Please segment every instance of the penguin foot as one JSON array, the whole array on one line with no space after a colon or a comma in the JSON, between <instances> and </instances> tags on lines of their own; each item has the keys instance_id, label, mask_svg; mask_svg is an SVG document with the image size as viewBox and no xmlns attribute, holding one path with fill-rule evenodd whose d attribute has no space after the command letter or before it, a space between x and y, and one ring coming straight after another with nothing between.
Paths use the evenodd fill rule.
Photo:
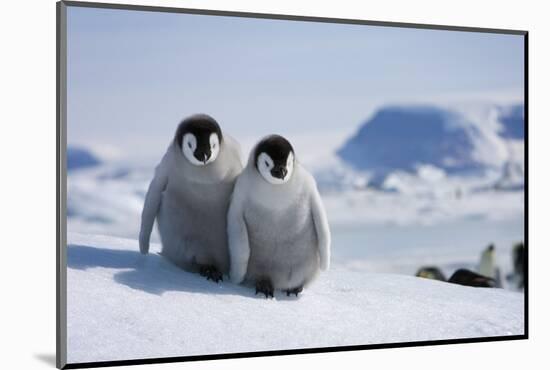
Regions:
<instances>
[{"instance_id":1,"label":"penguin foot","mask_svg":"<svg viewBox=\"0 0 550 370\"><path fill-rule=\"evenodd\" d=\"M267 279L263 279L256 282L256 289L255 294L261 293L265 295L266 298L273 297L274 297L274 290L271 282Z\"/></svg>"},{"instance_id":2,"label":"penguin foot","mask_svg":"<svg viewBox=\"0 0 550 370\"><path fill-rule=\"evenodd\" d=\"M293 294L297 297L299 293L301 293L303 289L303 286L300 286L295 288L286 290L286 295L289 296L292 294Z\"/></svg>"},{"instance_id":3,"label":"penguin foot","mask_svg":"<svg viewBox=\"0 0 550 370\"><path fill-rule=\"evenodd\" d=\"M223 281L223 275L215 266L211 265L204 265L206 266L201 266L199 270L199 274L207 278L207 280L211 280L217 283L220 281Z\"/></svg>"}]
</instances>

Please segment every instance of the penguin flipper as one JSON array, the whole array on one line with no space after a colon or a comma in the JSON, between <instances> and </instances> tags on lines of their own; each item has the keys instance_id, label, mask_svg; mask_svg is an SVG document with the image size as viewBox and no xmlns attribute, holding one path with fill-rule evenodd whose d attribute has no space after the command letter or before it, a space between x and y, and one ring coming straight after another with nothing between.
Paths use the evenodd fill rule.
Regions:
<instances>
[{"instance_id":1,"label":"penguin flipper","mask_svg":"<svg viewBox=\"0 0 550 370\"><path fill-rule=\"evenodd\" d=\"M239 284L244 280L247 270L250 253L247 225L244 216L243 205L245 196L239 185L242 180L242 176L237 179L234 192L232 196L227 218L228 238L228 247L230 259L230 277L232 282Z\"/></svg>"},{"instance_id":2,"label":"penguin flipper","mask_svg":"<svg viewBox=\"0 0 550 370\"><path fill-rule=\"evenodd\" d=\"M147 254L149 250L149 244L151 232L154 224L155 219L159 210L163 191L164 191L168 182L168 177L166 167L166 154L156 168L154 177L150 184L145 197L144 204L141 216L141 223L139 237L139 246L141 254Z\"/></svg>"},{"instance_id":3,"label":"penguin flipper","mask_svg":"<svg viewBox=\"0 0 550 370\"><path fill-rule=\"evenodd\" d=\"M315 184L315 180L311 179L313 189L311 199L311 205L313 220L317 236L318 244L318 248L320 259L320 267L322 271L328 270L330 263L330 258L331 250L330 252L331 238L330 231L327 218L320 195Z\"/></svg>"}]
</instances>

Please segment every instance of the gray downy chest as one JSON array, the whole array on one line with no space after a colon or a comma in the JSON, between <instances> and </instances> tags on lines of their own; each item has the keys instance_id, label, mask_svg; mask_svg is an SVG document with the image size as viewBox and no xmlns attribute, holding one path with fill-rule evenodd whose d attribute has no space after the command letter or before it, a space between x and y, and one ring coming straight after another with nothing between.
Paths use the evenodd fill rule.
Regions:
<instances>
[{"instance_id":1,"label":"gray downy chest","mask_svg":"<svg viewBox=\"0 0 550 370\"><path fill-rule=\"evenodd\" d=\"M173 182L168 184L163 196L162 202L164 207L176 207L180 209L185 209L188 216L192 218L204 215L208 217L213 217L218 214L221 217L225 217L224 213L228 207L230 194L232 190L231 184L221 182L216 184L182 183Z\"/></svg>"},{"instance_id":2,"label":"gray downy chest","mask_svg":"<svg viewBox=\"0 0 550 370\"><path fill-rule=\"evenodd\" d=\"M251 201L245 210L244 215L250 238L252 243L266 244L281 243L286 244L291 243L309 236L313 231L312 217L310 205L306 200L305 194L299 194L291 201L283 205L278 204L271 207L267 204Z\"/></svg>"}]
</instances>

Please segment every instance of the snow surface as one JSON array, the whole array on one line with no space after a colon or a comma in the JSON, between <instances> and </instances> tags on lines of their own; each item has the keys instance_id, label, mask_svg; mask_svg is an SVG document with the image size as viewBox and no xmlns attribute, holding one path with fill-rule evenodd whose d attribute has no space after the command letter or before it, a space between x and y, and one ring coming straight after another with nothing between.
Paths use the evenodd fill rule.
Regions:
<instances>
[{"instance_id":1,"label":"snow surface","mask_svg":"<svg viewBox=\"0 0 550 370\"><path fill-rule=\"evenodd\" d=\"M359 125L360 138L344 131L309 133L293 140L298 159L315 175L330 223L332 235L332 267L298 298L277 294L274 300L256 298L251 289L225 282L218 285L176 268L158 255L159 244L152 244L152 253L145 257L138 253L137 239L144 196L158 158L137 162L114 161L103 156L91 165L86 157L103 151L78 146L77 163L88 164L68 173L68 344L69 362L78 362L252 351L523 334L523 293L510 290L470 288L412 277L420 267L437 265L448 277L458 268L477 270L480 252L490 243L496 244L496 259L507 289L515 289L504 278L512 271L511 254L513 244L524 240L524 148L523 105L477 102L406 105L381 107L372 117L381 112L392 117L400 117L400 122L389 120L385 126ZM381 177L364 160L376 158L370 154L363 158L364 149L376 152L394 148L397 157L380 156L374 164L382 166ZM341 158L335 151L355 141L367 143L356 147L353 158ZM427 123L420 131L406 126ZM151 240L160 240L155 229ZM76 157L68 151L69 162ZM242 146L252 147L253 139Z\"/></svg>"},{"instance_id":2,"label":"snow surface","mask_svg":"<svg viewBox=\"0 0 550 370\"><path fill-rule=\"evenodd\" d=\"M158 255L159 245L153 243L151 255L139 255L137 241L103 236L68 233L68 359L71 363L157 357L194 355L381 343L495 336L524 334L523 294L499 289L472 288L408 276L351 271L335 264L297 298L277 293L274 299L259 298L250 288L235 285L227 281L216 284L197 275L182 271Z\"/></svg>"}]
</instances>

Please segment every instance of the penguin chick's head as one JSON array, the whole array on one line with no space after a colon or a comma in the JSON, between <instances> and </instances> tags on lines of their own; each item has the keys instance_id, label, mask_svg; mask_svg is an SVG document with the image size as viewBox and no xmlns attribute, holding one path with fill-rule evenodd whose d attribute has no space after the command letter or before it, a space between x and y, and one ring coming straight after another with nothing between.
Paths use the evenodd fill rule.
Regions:
<instances>
[{"instance_id":1,"label":"penguin chick's head","mask_svg":"<svg viewBox=\"0 0 550 370\"><path fill-rule=\"evenodd\" d=\"M222 136L221 130L217 122L210 116L203 114L199 114L187 118L180 123L176 132L175 139L185 158L194 165L199 166L203 166L215 161L219 153Z\"/></svg>"},{"instance_id":2,"label":"penguin chick's head","mask_svg":"<svg viewBox=\"0 0 550 370\"><path fill-rule=\"evenodd\" d=\"M292 146L284 137L277 135L271 135L261 140L256 147L254 155L256 168L265 180L270 183L275 185L284 184L292 177L294 166L294 151Z\"/></svg>"}]
</instances>

